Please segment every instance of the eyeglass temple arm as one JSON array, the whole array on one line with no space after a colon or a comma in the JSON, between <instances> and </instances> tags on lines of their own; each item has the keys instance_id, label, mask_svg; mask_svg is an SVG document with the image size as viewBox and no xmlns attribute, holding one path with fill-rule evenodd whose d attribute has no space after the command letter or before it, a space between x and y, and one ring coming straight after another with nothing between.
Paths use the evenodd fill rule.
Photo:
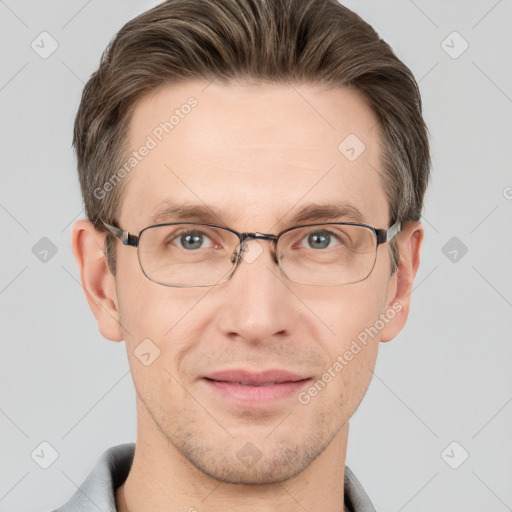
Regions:
<instances>
[{"instance_id":1,"label":"eyeglass temple arm","mask_svg":"<svg viewBox=\"0 0 512 512\"><path fill-rule=\"evenodd\" d=\"M137 236L131 235L128 231L124 231L121 229L111 225L103 221L102 221L105 226L109 231L125 245L138 246L139 237Z\"/></svg>"},{"instance_id":2,"label":"eyeglass temple arm","mask_svg":"<svg viewBox=\"0 0 512 512\"><path fill-rule=\"evenodd\" d=\"M376 231L377 235L377 243L380 244L387 242L389 242L397 235L401 228L401 223L397 221L397 222L387 229L378 230Z\"/></svg>"}]
</instances>

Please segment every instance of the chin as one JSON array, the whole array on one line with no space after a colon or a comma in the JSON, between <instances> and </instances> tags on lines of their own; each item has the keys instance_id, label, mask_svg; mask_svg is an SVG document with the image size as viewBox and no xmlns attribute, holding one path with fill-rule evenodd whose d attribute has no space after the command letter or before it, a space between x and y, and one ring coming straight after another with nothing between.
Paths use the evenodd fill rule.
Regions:
<instances>
[{"instance_id":1,"label":"chin","mask_svg":"<svg viewBox=\"0 0 512 512\"><path fill-rule=\"evenodd\" d=\"M325 431L321 433L305 434L301 440L293 440L289 437L285 439L274 439L254 436L254 443L249 440L251 436L244 436L244 441L230 439L223 443L212 444L199 442L195 445L191 444L190 438L176 447L186 459L192 463L197 469L218 481L226 483L255 485L272 484L287 481L305 470L327 447L331 442L334 436L332 432Z\"/></svg>"}]
</instances>

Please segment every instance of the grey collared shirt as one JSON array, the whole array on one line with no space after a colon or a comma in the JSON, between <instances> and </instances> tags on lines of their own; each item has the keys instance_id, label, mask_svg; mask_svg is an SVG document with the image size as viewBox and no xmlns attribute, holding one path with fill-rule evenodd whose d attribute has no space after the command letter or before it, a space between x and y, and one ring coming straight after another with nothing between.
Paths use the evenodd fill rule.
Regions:
<instances>
[{"instance_id":1,"label":"grey collared shirt","mask_svg":"<svg viewBox=\"0 0 512 512\"><path fill-rule=\"evenodd\" d=\"M135 447L134 442L111 447L102 454L95 465L82 484L65 504L52 512L116 512L115 496L117 488L123 484L127 477L133 460ZM345 465L344 488L346 506L352 512L376 512L368 496L360 483L350 469Z\"/></svg>"}]
</instances>

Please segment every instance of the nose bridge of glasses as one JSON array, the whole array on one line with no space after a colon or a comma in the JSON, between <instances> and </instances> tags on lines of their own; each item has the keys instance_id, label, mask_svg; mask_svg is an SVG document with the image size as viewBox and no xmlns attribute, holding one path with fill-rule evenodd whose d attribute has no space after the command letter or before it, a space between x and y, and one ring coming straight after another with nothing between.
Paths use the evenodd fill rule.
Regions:
<instances>
[{"instance_id":1,"label":"nose bridge of glasses","mask_svg":"<svg viewBox=\"0 0 512 512\"><path fill-rule=\"evenodd\" d=\"M231 261L234 263L236 258L238 264L240 262L242 254L244 250L246 242L250 240L268 240L275 243L277 242L277 236L270 234L265 234L257 232L252 233L246 232L239 235L240 244L231 257ZM275 254L275 250L272 251L272 257L277 264L277 260Z\"/></svg>"},{"instance_id":2,"label":"nose bridge of glasses","mask_svg":"<svg viewBox=\"0 0 512 512\"><path fill-rule=\"evenodd\" d=\"M274 235L268 234L264 234L257 232L253 233L242 233L241 236L242 242L244 242L249 239L254 239L267 240L276 241L277 237Z\"/></svg>"}]
</instances>

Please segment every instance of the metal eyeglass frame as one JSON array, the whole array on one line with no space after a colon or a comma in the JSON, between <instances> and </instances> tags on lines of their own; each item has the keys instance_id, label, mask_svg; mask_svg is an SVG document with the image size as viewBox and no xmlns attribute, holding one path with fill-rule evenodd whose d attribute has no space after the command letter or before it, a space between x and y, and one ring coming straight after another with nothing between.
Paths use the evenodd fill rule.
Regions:
<instances>
[{"instance_id":1,"label":"metal eyeglass frame","mask_svg":"<svg viewBox=\"0 0 512 512\"><path fill-rule=\"evenodd\" d=\"M322 284L317 286L341 286L363 281L369 277L374 269L377 256L377 250L378 246L384 243L389 242L397 235L401 228L400 222L396 222L387 229L379 229L363 223L345 222L327 222L293 226L278 233L277 235L245 232L241 233L225 226L209 223L183 222L176 222L156 224L143 228L138 235L133 235L126 231L102 221L105 227L126 246L136 247L138 253L139 241L143 232L149 229L162 226L183 225L205 226L219 228L226 230L234 234L238 237L240 242L238 251L235 256L231 261L234 265L230 274L224 279L214 284L202 285L187 285L169 284L154 279L147 275L140 261L139 252L138 255L139 263L144 274L149 280L165 286L176 287L205 287L218 285L228 281L233 275L241 260L245 242L249 239L268 240L273 241L275 246L281 236L290 231L298 228L331 225L345 225L360 226L369 229L374 233L376 241L376 245L375 249L376 253L374 264L367 276L360 280L338 285L328 285ZM282 274L291 281L301 283L290 278L283 270L280 262L273 253L274 261L278 266Z\"/></svg>"}]
</instances>

